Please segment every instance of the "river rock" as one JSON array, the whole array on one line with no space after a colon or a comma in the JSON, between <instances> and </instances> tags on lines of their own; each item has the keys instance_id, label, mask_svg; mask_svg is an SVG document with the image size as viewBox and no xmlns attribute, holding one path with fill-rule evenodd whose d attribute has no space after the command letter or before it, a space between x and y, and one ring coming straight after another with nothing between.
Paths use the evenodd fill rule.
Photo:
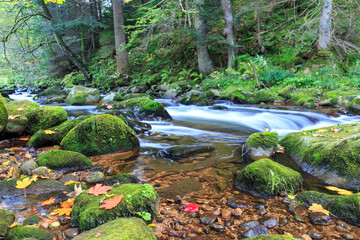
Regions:
<instances>
[{"instance_id":1,"label":"river rock","mask_svg":"<svg viewBox=\"0 0 360 240\"><path fill-rule=\"evenodd\" d=\"M62 149L79 152L85 155L96 155L120 151L134 150L139 148L140 144L135 132L121 120L119 118L106 114L97 115L83 121L74 128L66 135L62 141ZM94 132L94 126L96 129Z\"/></svg>"},{"instance_id":2,"label":"river rock","mask_svg":"<svg viewBox=\"0 0 360 240\"><path fill-rule=\"evenodd\" d=\"M310 239L323 239L323 234L317 233L310 231L308 231L307 234L308 235L312 238Z\"/></svg>"},{"instance_id":3,"label":"river rock","mask_svg":"<svg viewBox=\"0 0 360 240\"><path fill-rule=\"evenodd\" d=\"M251 240L297 240L297 238L294 238L288 235L281 235L273 234L270 234L266 235L261 235L248 239Z\"/></svg>"},{"instance_id":4,"label":"river rock","mask_svg":"<svg viewBox=\"0 0 360 240\"><path fill-rule=\"evenodd\" d=\"M14 215L11 211L3 209L0 208L0 217L1 215L0 222L0 239L3 239L7 233L10 225L15 221L15 213Z\"/></svg>"},{"instance_id":5,"label":"river rock","mask_svg":"<svg viewBox=\"0 0 360 240\"><path fill-rule=\"evenodd\" d=\"M205 93L202 92L197 90L192 90L188 92L187 92L183 98L180 101L181 104L189 105L198 103L201 98L205 97Z\"/></svg>"},{"instance_id":6,"label":"river rock","mask_svg":"<svg viewBox=\"0 0 360 240\"><path fill-rule=\"evenodd\" d=\"M174 86L173 86L167 90L163 96L164 99L173 99L179 96L182 92L182 90L180 86L176 85Z\"/></svg>"},{"instance_id":7,"label":"river rock","mask_svg":"<svg viewBox=\"0 0 360 240\"><path fill-rule=\"evenodd\" d=\"M35 182L32 182L26 189L26 194L44 194L52 192L57 192L64 191L65 188L63 184L59 181L51 179L39 179ZM16 182L22 179L18 179L12 178L13 179L9 179L0 181L0 197L3 196L19 196L24 194L24 190L16 188Z\"/></svg>"},{"instance_id":8,"label":"river rock","mask_svg":"<svg viewBox=\"0 0 360 240\"><path fill-rule=\"evenodd\" d=\"M86 231L105 223L120 217L131 217L129 216L139 217L138 212L142 214L149 221L155 217L157 213L159 205L159 197L153 187L147 184L123 184L118 186L114 186L107 194L113 196L124 194L121 203L124 204L119 204L114 208L107 210L100 207L101 203L100 202L104 197L103 195L97 196L93 195L89 196L86 191L85 191L76 197L74 205L79 207L73 209L72 214L72 224L78 225L81 231ZM132 205L131 209L126 205Z\"/></svg>"},{"instance_id":9,"label":"river rock","mask_svg":"<svg viewBox=\"0 0 360 240\"><path fill-rule=\"evenodd\" d=\"M347 112L352 114L359 115L360 113L360 95L356 97L346 106L346 108Z\"/></svg>"},{"instance_id":10,"label":"river rock","mask_svg":"<svg viewBox=\"0 0 360 240\"><path fill-rule=\"evenodd\" d=\"M290 154L301 167L305 171L329 184L342 188L357 190L360 183L360 163L358 160L360 157L360 141L358 141L358 133L360 130L360 123L354 123L345 125L328 127L326 128L309 130L296 133L290 133L281 139L281 144L285 147L286 151Z\"/></svg>"},{"instance_id":11,"label":"river rock","mask_svg":"<svg viewBox=\"0 0 360 240\"><path fill-rule=\"evenodd\" d=\"M265 226L266 228L270 229L276 227L278 224L278 222L276 218L268 216L266 216L260 219L260 224Z\"/></svg>"},{"instance_id":12,"label":"river rock","mask_svg":"<svg viewBox=\"0 0 360 240\"><path fill-rule=\"evenodd\" d=\"M223 225L219 224L212 223L210 226L210 228L218 232L220 232L224 231L225 227Z\"/></svg>"},{"instance_id":13,"label":"river rock","mask_svg":"<svg viewBox=\"0 0 360 240\"><path fill-rule=\"evenodd\" d=\"M39 167L33 170L33 174L35 174L42 177L43 178L49 178L50 169L49 169L46 167Z\"/></svg>"},{"instance_id":14,"label":"river rock","mask_svg":"<svg viewBox=\"0 0 360 240\"><path fill-rule=\"evenodd\" d=\"M139 183L140 181L136 176L131 174L126 173L123 173L119 174L112 176L104 181L103 185L110 186L115 186L123 184L135 183Z\"/></svg>"},{"instance_id":15,"label":"river rock","mask_svg":"<svg viewBox=\"0 0 360 240\"><path fill-rule=\"evenodd\" d=\"M33 160L29 160L25 162L21 165L20 169L22 174L31 176L33 174L33 170L37 168L38 168L38 164Z\"/></svg>"},{"instance_id":16,"label":"river rock","mask_svg":"<svg viewBox=\"0 0 360 240\"><path fill-rule=\"evenodd\" d=\"M8 120L8 113L5 103L6 105L6 103L4 99L0 93L0 133L3 130Z\"/></svg>"},{"instance_id":17,"label":"river rock","mask_svg":"<svg viewBox=\"0 0 360 240\"><path fill-rule=\"evenodd\" d=\"M104 103L108 103L112 101L114 101L115 96L119 93L114 92L110 92L106 94L102 100Z\"/></svg>"},{"instance_id":18,"label":"river rock","mask_svg":"<svg viewBox=\"0 0 360 240\"><path fill-rule=\"evenodd\" d=\"M329 211L340 219L351 223L359 225L360 223L360 193L353 194L348 196L336 195L331 195L323 193L312 191L300 192L296 197L296 201L297 201L303 204L307 207L311 206L314 203L320 204L324 207Z\"/></svg>"},{"instance_id":19,"label":"river rock","mask_svg":"<svg viewBox=\"0 0 360 240\"><path fill-rule=\"evenodd\" d=\"M138 218L119 218L112 221L106 223L89 231L82 233L74 238L74 240L83 240L94 239L94 236L97 235L96 239L99 240L115 239L120 240L156 240L157 238L154 233L154 231L142 220Z\"/></svg>"},{"instance_id":20,"label":"river rock","mask_svg":"<svg viewBox=\"0 0 360 240\"><path fill-rule=\"evenodd\" d=\"M23 224L24 226L29 225L35 225L39 223L41 220L42 222L42 217L41 219L38 215L34 215L32 216L31 216L23 221Z\"/></svg>"},{"instance_id":21,"label":"river rock","mask_svg":"<svg viewBox=\"0 0 360 240\"><path fill-rule=\"evenodd\" d=\"M164 157L173 159L184 158L196 155L196 154L205 153L211 152L214 151L214 148L209 146L176 146L170 148L159 151L158 155Z\"/></svg>"},{"instance_id":22,"label":"river rock","mask_svg":"<svg viewBox=\"0 0 360 240\"><path fill-rule=\"evenodd\" d=\"M277 148L277 146L279 142L279 137L277 133L275 132L259 132L253 134L249 136L245 145L245 156L250 158L253 160L258 160L264 158L268 158L272 156Z\"/></svg>"},{"instance_id":23,"label":"river rock","mask_svg":"<svg viewBox=\"0 0 360 240\"><path fill-rule=\"evenodd\" d=\"M54 86L47 89L34 97L34 100L38 101L42 104L60 103L64 103L66 98L68 94L65 90L61 90L58 86Z\"/></svg>"},{"instance_id":24,"label":"river rock","mask_svg":"<svg viewBox=\"0 0 360 240\"><path fill-rule=\"evenodd\" d=\"M301 189L303 180L301 174L291 169L273 161L269 159L262 159L254 162L250 164L238 173L235 182L235 187L242 191L245 191L261 197L268 197L275 196L282 192L282 191L293 192L293 193Z\"/></svg>"},{"instance_id":25,"label":"river rock","mask_svg":"<svg viewBox=\"0 0 360 240\"><path fill-rule=\"evenodd\" d=\"M251 229L256 227L260 225L261 224L257 221L246 221L248 222L241 223L239 226L239 227L244 228L249 228Z\"/></svg>"},{"instance_id":26,"label":"river rock","mask_svg":"<svg viewBox=\"0 0 360 240\"><path fill-rule=\"evenodd\" d=\"M205 225L209 225L213 224L216 220L216 216L214 214L210 213L204 213L200 215L200 222Z\"/></svg>"},{"instance_id":27,"label":"river rock","mask_svg":"<svg viewBox=\"0 0 360 240\"><path fill-rule=\"evenodd\" d=\"M324 213L318 212L313 212L309 214L309 218L312 223L316 225L321 225L325 226L334 224L330 217Z\"/></svg>"},{"instance_id":28,"label":"river rock","mask_svg":"<svg viewBox=\"0 0 360 240\"><path fill-rule=\"evenodd\" d=\"M104 181L105 177L104 173L97 171L99 172L93 172L88 176L87 176L85 180L88 184L92 184L102 182Z\"/></svg>"},{"instance_id":29,"label":"river rock","mask_svg":"<svg viewBox=\"0 0 360 240\"><path fill-rule=\"evenodd\" d=\"M5 238L5 240L15 240L32 239L47 240L51 240L56 237L51 233L47 231L40 228L34 227L16 226L18 227L11 228Z\"/></svg>"},{"instance_id":30,"label":"river rock","mask_svg":"<svg viewBox=\"0 0 360 240\"><path fill-rule=\"evenodd\" d=\"M242 236L246 238L250 238L260 235L264 235L269 234L269 233L266 227L262 226L259 226L255 227L243 233Z\"/></svg>"},{"instance_id":31,"label":"river rock","mask_svg":"<svg viewBox=\"0 0 360 240\"><path fill-rule=\"evenodd\" d=\"M93 166L91 160L85 156L77 152L61 150L51 150L41 153L38 157L38 162L39 166L45 166L50 168L51 169L60 169L70 171L76 171L85 170L90 168Z\"/></svg>"},{"instance_id":32,"label":"river rock","mask_svg":"<svg viewBox=\"0 0 360 240\"><path fill-rule=\"evenodd\" d=\"M67 105L89 105L98 103L100 99L100 94L99 90L93 88L89 88L82 86L74 86L71 90L67 97L65 101Z\"/></svg>"}]
</instances>

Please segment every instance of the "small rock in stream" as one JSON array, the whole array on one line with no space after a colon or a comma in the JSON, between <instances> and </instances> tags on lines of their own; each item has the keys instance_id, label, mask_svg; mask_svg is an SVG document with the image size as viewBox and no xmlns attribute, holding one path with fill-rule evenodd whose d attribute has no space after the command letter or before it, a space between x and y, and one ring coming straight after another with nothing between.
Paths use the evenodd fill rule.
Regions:
<instances>
[{"instance_id":1,"label":"small rock in stream","mask_svg":"<svg viewBox=\"0 0 360 240\"><path fill-rule=\"evenodd\" d=\"M97 171L99 172L93 172L87 177L86 177L85 181L90 184L96 183L103 182L105 178L105 175L101 172Z\"/></svg>"},{"instance_id":2,"label":"small rock in stream","mask_svg":"<svg viewBox=\"0 0 360 240\"><path fill-rule=\"evenodd\" d=\"M246 222L245 222L239 225L239 227L244 228L254 228L260 225L261 224L257 221L248 221Z\"/></svg>"},{"instance_id":3,"label":"small rock in stream","mask_svg":"<svg viewBox=\"0 0 360 240\"><path fill-rule=\"evenodd\" d=\"M317 233L311 232L313 231L308 231L307 234L308 235L313 239L322 239L323 238L323 234Z\"/></svg>"},{"instance_id":4,"label":"small rock in stream","mask_svg":"<svg viewBox=\"0 0 360 240\"><path fill-rule=\"evenodd\" d=\"M218 232L220 232L224 231L224 226L220 224L214 224L214 223L210 225L210 228Z\"/></svg>"},{"instance_id":5,"label":"small rock in stream","mask_svg":"<svg viewBox=\"0 0 360 240\"><path fill-rule=\"evenodd\" d=\"M38 164L33 160L30 160L25 162L21 165L20 169L22 173L22 174L31 176L33 172L34 169L38 168Z\"/></svg>"},{"instance_id":6,"label":"small rock in stream","mask_svg":"<svg viewBox=\"0 0 360 240\"><path fill-rule=\"evenodd\" d=\"M69 228L65 230L64 233L65 237L69 239L72 239L79 234L79 229L77 228Z\"/></svg>"},{"instance_id":7,"label":"small rock in stream","mask_svg":"<svg viewBox=\"0 0 360 240\"><path fill-rule=\"evenodd\" d=\"M312 223L316 225L320 225L325 226L333 224L333 222L329 216L324 213L318 212L313 212L309 214L309 218Z\"/></svg>"},{"instance_id":8,"label":"small rock in stream","mask_svg":"<svg viewBox=\"0 0 360 240\"><path fill-rule=\"evenodd\" d=\"M246 238L250 238L260 235L265 235L269 234L269 233L266 227L262 226L258 226L256 227L251 229L243 233L242 232L242 236Z\"/></svg>"},{"instance_id":9,"label":"small rock in stream","mask_svg":"<svg viewBox=\"0 0 360 240\"><path fill-rule=\"evenodd\" d=\"M200 221L201 223L206 225L210 225L216 221L216 216L211 213L203 213L205 214L201 214L200 217Z\"/></svg>"},{"instance_id":10,"label":"small rock in stream","mask_svg":"<svg viewBox=\"0 0 360 240\"><path fill-rule=\"evenodd\" d=\"M271 228L269 229L276 227L278 224L278 222L276 218L268 216L266 216L260 219L260 224L265 226L267 228Z\"/></svg>"}]
</instances>

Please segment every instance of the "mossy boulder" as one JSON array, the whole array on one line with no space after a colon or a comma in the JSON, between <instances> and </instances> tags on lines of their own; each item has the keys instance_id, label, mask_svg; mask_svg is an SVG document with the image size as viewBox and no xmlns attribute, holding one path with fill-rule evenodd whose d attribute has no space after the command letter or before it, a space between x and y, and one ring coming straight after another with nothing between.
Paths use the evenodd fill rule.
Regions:
<instances>
[{"instance_id":1,"label":"mossy boulder","mask_svg":"<svg viewBox=\"0 0 360 240\"><path fill-rule=\"evenodd\" d=\"M248 238L248 240L296 240L296 239L290 236L285 235L269 234L267 235L259 235L255 237L251 238Z\"/></svg>"},{"instance_id":2,"label":"mossy boulder","mask_svg":"<svg viewBox=\"0 0 360 240\"><path fill-rule=\"evenodd\" d=\"M172 118L171 117L162 104L151 99L145 97L142 97L138 98L133 98L120 102L113 106L119 109L124 109L131 110L137 113L137 117L141 120L172 120Z\"/></svg>"},{"instance_id":3,"label":"mossy boulder","mask_svg":"<svg viewBox=\"0 0 360 240\"><path fill-rule=\"evenodd\" d=\"M55 102L60 103L61 103L65 102L65 100L68 94L65 90L61 90L58 86L54 86L47 89L34 97L34 100L36 100L43 104L50 104Z\"/></svg>"},{"instance_id":4,"label":"mossy boulder","mask_svg":"<svg viewBox=\"0 0 360 240\"><path fill-rule=\"evenodd\" d=\"M9 231L5 237L5 240L21 240L29 238L29 239L46 240L52 240L55 236L51 233L47 231L40 228L32 227L17 226L9 230Z\"/></svg>"},{"instance_id":5,"label":"mossy boulder","mask_svg":"<svg viewBox=\"0 0 360 240\"><path fill-rule=\"evenodd\" d=\"M42 107L36 108L32 110L27 114L28 122L26 129L26 132L31 135L32 135L38 131L44 129L48 129L48 128L56 126L66 121L67 119L67 113L62 107L56 106L44 106L46 107Z\"/></svg>"},{"instance_id":6,"label":"mossy boulder","mask_svg":"<svg viewBox=\"0 0 360 240\"><path fill-rule=\"evenodd\" d=\"M131 114L129 117L129 112L126 112L126 113L117 109L113 109L111 110L106 112L107 114L115 116L119 118L123 121L130 127L138 134L143 133L150 130L152 128L150 124L143 122L135 121L130 119L135 119L136 117Z\"/></svg>"},{"instance_id":7,"label":"mossy boulder","mask_svg":"<svg viewBox=\"0 0 360 240\"><path fill-rule=\"evenodd\" d=\"M122 173L109 177L111 178L106 179L103 184L109 186L114 186L124 184L135 183L139 183L140 181L136 176L131 174L126 173Z\"/></svg>"},{"instance_id":8,"label":"mossy boulder","mask_svg":"<svg viewBox=\"0 0 360 240\"><path fill-rule=\"evenodd\" d=\"M360 96L358 96L355 98L350 102L349 103L346 107L346 111L349 113L353 114L358 115L360 114Z\"/></svg>"},{"instance_id":9,"label":"mossy boulder","mask_svg":"<svg viewBox=\"0 0 360 240\"><path fill-rule=\"evenodd\" d=\"M108 222L93 229L76 236L73 240L105 240L109 239L126 240L156 240L157 238L154 233L154 230L150 227L142 220L138 218L119 218L112 221ZM100 235L97 237L94 235Z\"/></svg>"},{"instance_id":10,"label":"mossy boulder","mask_svg":"<svg viewBox=\"0 0 360 240\"><path fill-rule=\"evenodd\" d=\"M61 150L52 150L45 152L41 153L38 157L38 162L39 166L45 166L51 169L65 169L71 171L76 171L88 169L92 167L93 166L91 160L85 156L77 152Z\"/></svg>"},{"instance_id":11,"label":"mossy boulder","mask_svg":"<svg viewBox=\"0 0 360 240\"><path fill-rule=\"evenodd\" d=\"M28 100L21 100L17 101L14 101L8 102L5 107L11 111L11 115L24 114L27 116L31 111L39 107L40 107L40 105L34 102L32 102ZM22 111L18 110L18 108L22 108L23 109Z\"/></svg>"},{"instance_id":12,"label":"mossy boulder","mask_svg":"<svg viewBox=\"0 0 360 240\"><path fill-rule=\"evenodd\" d=\"M205 97L205 93L202 92L197 90L192 90L188 92L187 92L184 97L180 100L180 103L186 105L190 105L199 103L200 99L203 99L201 98Z\"/></svg>"},{"instance_id":13,"label":"mossy boulder","mask_svg":"<svg viewBox=\"0 0 360 240\"><path fill-rule=\"evenodd\" d=\"M26 193L29 194L44 194L52 192L59 192L64 190L65 188L63 184L59 181L51 179L41 179L31 183L31 185L26 188ZM22 179L10 178L12 179L8 179L0 181L0 197L3 196L19 196L24 194L24 190L16 188L17 181Z\"/></svg>"},{"instance_id":14,"label":"mossy boulder","mask_svg":"<svg viewBox=\"0 0 360 240\"><path fill-rule=\"evenodd\" d=\"M75 119L68 120L54 127L44 130L40 130L35 133L30 139L28 143L29 146L34 147L43 147L48 146L59 145L68 132L84 120L90 117L91 116L86 116Z\"/></svg>"},{"instance_id":15,"label":"mossy boulder","mask_svg":"<svg viewBox=\"0 0 360 240\"><path fill-rule=\"evenodd\" d=\"M15 221L15 214L8 210L2 209L0 207L0 217L1 215L0 222L0 239L3 239L7 233L10 225Z\"/></svg>"},{"instance_id":16,"label":"mossy boulder","mask_svg":"<svg viewBox=\"0 0 360 240\"><path fill-rule=\"evenodd\" d=\"M334 185L339 187L356 190L360 184L360 161L360 137L359 133L360 129L360 123L354 123L345 125L328 127L326 128L309 130L301 132L293 133L288 134L280 140L281 145L285 147L287 153L291 155L302 169L310 174L319 178L328 184ZM332 129L337 129L334 133Z\"/></svg>"},{"instance_id":17,"label":"mossy boulder","mask_svg":"<svg viewBox=\"0 0 360 240\"><path fill-rule=\"evenodd\" d=\"M266 197L272 197L278 195L283 192L294 193L302 188L303 179L301 174L291 169L273 161L269 159L262 159L254 162L250 164L238 173L235 182L235 187L240 190L248 192L253 194L257 196Z\"/></svg>"},{"instance_id":18,"label":"mossy boulder","mask_svg":"<svg viewBox=\"0 0 360 240\"><path fill-rule=\"evenodd\" d=\"M6 105L6 103L1 94L0 95L0 133L3 130L8 120L8 113L5 103Z\"/></svg>"},{"instance_id":19,"label":"mossy boulder","mask_svg":"<svg viewBox=\"0 0 360 240\"><path fill-rule=\"evenodd\" d=\"M100 99L100 94L99 90L93 88L89 88L81 86L74 86L71 90L67 97L65 101L67 105L89 105L98 103Z\"/></svg>"},{"instance_id":20,"label":"mossy boulder","mask_svg":"<svg viewBox=\"0 0 360 240\"><path fill-rule=\"evenodd\" d=\"M314 203L321 205L332 214L338 218L350 223L355 224L359 226L360 224L360 193L355 194L346 196L340 195L331 195L314 191L307 191L298 194L295 200L303 204L307 207L309 207Z\"/></svg>"},{"instance_id":21,"label":"mossy boulder","mask_svg":"<svg viewBox=\"0 0 360 240\"><path fill-rule=\"evenodd\" d=\"M275 132L258 132L249 136L245 145L246 157L248 157L253 160L258 160L263 158L267 158L271 157L276 149L279 142L279 137L277 133Z\"/></svg>"},{"instance_id":22,"label":"mossy boulder","mask_svg":"<svg viewBox=\"0 0 360 240\"><path fill-rule=\"evenodd\" d=\"M62 149L79 152L85 155L96 155L114 152L131 150L139 148L139 140L137 137L135 132L120 119L116 117L106 114L93 116L92 117L83 121L74 128L66 135L62 141Z\"/></svg>"},{"instance_id":23,"label":"mossy boulder","mask_svg":"<svg viewBox=\"0 0 360 240\"><path fill-rule=\"evenodd\" d=\"M104 198L104 195L97 196L93 195L88 195L85 191L76 197L72 212L72 224L78 225L81 231L89 230L110 221L120 217L140 217L139 214L143 215L148 220L150 220L156 216L159 204L159 197L153 187L147 184L124 184L114 187L106 194L114 196L124 194L121 203L123 204L119 204L114 208L107 210L100 208L100 200Z\"/></svg>"},{"instance_id":24,"label":"mossy boulder","mask_svg":"<svg viewBox=\"0 0 360 240\"><path fill-rule=\"evenodd\" d=\"M197 154L204 153L209 153L215 150L213 149L215 148L208 146L177 146L159 151L158 155L160 155L160 156L172 159L177 159L189 157L193 156Z\"/></svg>"},{"instance_id":25,"label":"mossy boulder","mask_svg":"<svg viewBox=\"0 0 360 240\"><path fill-rule=\"evenodd\" d=\"M35 215L31 216L23 221L23 226L30 225L35 225L39 223L41 220L42 222L42 217L41 219L38 215Z\"/></svg>"},{"instance_id":26,"label":"mossy boulder","mask_svg":"<svg viewBox=\"0 0 360 240\"><path fill-rule=\"evenodd\" d=\"M280 97L275 93L268 90L263 89L259 91L254 93L253 96L253 102L251 103L258 103L265 102L263 103L273 102Z\"/></svg>"}]
</instances>

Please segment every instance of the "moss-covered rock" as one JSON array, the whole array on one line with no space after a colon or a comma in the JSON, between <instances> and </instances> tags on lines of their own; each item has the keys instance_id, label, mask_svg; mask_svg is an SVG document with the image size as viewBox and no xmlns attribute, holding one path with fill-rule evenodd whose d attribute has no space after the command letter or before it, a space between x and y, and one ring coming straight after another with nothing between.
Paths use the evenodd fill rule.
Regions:
<instances>
[{"instance_id":1,"label":"moss-covered rock","mask_svg":"<svg viewBox=\"0 0 360 240\"><path fill-rule=\"evenodd\" d=\"M355 98L350 102L349 103L346 107L346 111L349 113L353 114L358 115L360 114L360 96L359 96Z\"/></svg>"},{"instance_id":2,"label":"moss-covered rock","mask_svg":"<svg viewBox=\"0 0 360 240\"><path fill-rule=\"evenodd\" d=\"M41 219L38 215L34 215L32 216L31 216L23 221L23 224L24 226L29 225L35 225L39 223L41 220L42 222L42 217Z\"/></svg>"},{"instance_id":3,"label":"moss-covered rock","mask_svg":"<svg viewBox=\"0 0 360 240\"><path fill-rule=\"evenodd\" d=\"M7 233L10 225L15 221L15 213L14 215L11 211L3 209L0 208L0 239L3 239Z\"/></svg>"},{"instance_id":4,"label":"moss-covered rock","mask_svg":"<svg viewBox=\"0 0 360 240\"><path fill-rule=\"evenodd\" d=\"M76 197L72 212L72 223L79 226L81 231L85 231L96 227L100 225L120 217L140 217L139 214L143 215L149 220L156 216L158 210L159 200L157 193L149 184L123 184L112 188L108 193L108 195L119 195L124 194L120 204L113 209L107 210L100 208L100 200L104 198L104 195L97 196L93 195L89 195L85 192L81 193L78 197Z\"/></svg>"},{"instance_id":5,"label":"moss-covered rock","mask_svg":"<svg viewBox=\"0 0 360 240\"><path fill-rule=\"evenodd\" d=\"M0 95L0 133L3 130L8 120L8 113L5 103L6 105L6 103L1 94Z\"/></svg>"},{"instance_id":6,"label":"moss-covered rock","mask_svg":"<svg viewBox=\"0 0 360 240\"><path fill-rule=\"evenodd\" d=\"M44 130L40 130L35 133L30 139L28 143L29 146L34 147L43 147L48 146L59 145L68 132L84 120L90 117L91 116L86 116L75 119L68 120L54 127Z\"/></svg>"},{"instance_id":7,"label":"moss-covered rock","mask_svg":"<svg viewBox=\"0 0 360 240\"><path fill-rule=\"evenodd\" d=\"M56 192L63 191L64 189L64 185L59 181L51 179L41 179L31 183L31 185L26 188L26 193L29 194L44 194L52 192ZM10 178L12 179L8 179L0 181L0 196L19 196L24 194L24 190L16 188L16 182L22 179Z\"/></svg>"},{"instance_id":8,"label":"moss-covered rock","mask_svg":"<svg viewBox=\"0 0 360 240\"><path fill-rule=\"evenodd\" d=\"M254 99L253 103L257 103L264 102L264 103L273 102L280 97L275 93L268 90L262 89L261 91L255 92L253 97Z\"/></svg>"},{"instance_id":9,"label":"moss-covered rock","mask_svg":"<svg viewBox=\"0 0 360 240\"><path fill-rule=\"evenodd\" d=\"M62 107L56 106L44 106L46 107L42 107L36 108L32 110L27 114L28 122L26 129L26 132L31 135L32 135L38 131L44 129L48 129L48 128L56 126L66 121L67 119L67 113Z\"/></svg>"},{"instance_id":10,"label":"moss-covered rock","mask_svg":"<svg viewBox=\"0 0 360 240\"><path fill-rule=\"evenodd\" d=\"M38 162L39 166L45 166L51 169L65 169L73 171L76 171L88 169L92 167L93 166L91 160L85 156L77 152L61 150L52 150L54 151L49 151L41 153L38 157Z\"/></svg>"},{"instance_id":11,"label":"moss-covered rock","mask_svg":"<svg viewBox=\"0 0 360 240\"><path fill-rule=\"evenodd\" d=\"M360 165L359 161L360 157L360 134L359 136L360 126L359 122L358 123L336 126L319 129L315 129L296 133L291 133L282 138L280 142L300 166L305 171L329 184L344 188L357 190L360 183ZM334 127L339 131L331 131Z\"/></svg>"},{"instance_id":12,"label":"moss-covered rock","mask_svg":"<svg viewBox=\"0 0 360 240\"><path fill-rule=\"evenodd\" d=\"M136 218L119 218L112 221L108 222L93 229L76 236L73 240L105 240L109 239L126 240L156 240L157 238L154 233L154 232L143 220ZM94 235L100 235L97 237Z\"/></svg>"},{"instance_id":13,"label":"moss-covered rock","mask_svg":"<svg viewBox=\"0 0 360 240\"><path fill-rule=\"evenodd\" d=\"M74 86L71 90L67 97L65 101L67 105L89 105L94 104L99 102L100 98L100 94L99 90L93 88L89 88L81 86Z\"/></svg>"},{"instance_id":14,"label":"moss-covered rock","mask_svg":"<svg viewBox=\"0 0 360 240\"><path fill-rule=\"evenodd\" d=\"M204 153L209 153L215 150L213 149L215 148L208 146L177 146L159 151L159 153L158 154L163 157L174 159L176 159L188 157L193 156L197 154Z\"/></svg>"},{"instance_id":15,"label":"moss-covered rock","mask_svg":"<svg viewBox=\"0 0 360 240\"><path fill-rule=\"evenodd\" d=\"M114 186L124 184L135 183L139 183L140 181L136 176L131 174L126 173L122 173L109 177L111 178L106 179L103 184L109 186Z\"/></svg>"},{"instance_id":16,"label":"moss-covered rock","mask_svg":"<svg viewBox=\"0 0 360 240\"><path fill-rule=\"evenodd\" d=\"M251 238L248 238L248 240L295 240L295 238L289 236L283 235L271 234L267 234L269 235L259 235L255 237Z\"/></svg>"},{"instance_id":17,"label":"moss-covered rock","mask_svg":"<svg viewBox=\"0 0 360 240\"><path fill-rule=\"evenodd\" d=\"M68 94L66 91L59 89L58 85L47 89L41 93L35 96L34 99L42 103L43 104L50 104L56 102L61 103L65 102L65 100Z\"/></svg>"},{"instance_id":18,"label":"moss-covered rock","mask_svg":"<svg viewBox=\"0 0 360 240\"><path fill-rule=\"evenodd\" d=\"M139 148L139 141L134 131L120 119L116 117L106 114L101 115L97 115L83 121L74 128L66 135L62 141L62 145L63 149L79 152L85 155L95 155L119 151L125 151Z\"/></svg>"},{"instance_id":19,"label":"moss-covered rock","mask_svg":"<svg viewBox=\"0 0 360 240\"><path fill-rule=\"evenodd\" d=\"M130 127L138 134L143 133L152 129L151 125L147 123L130 120L137 118L133 115L129 116L129 112L124 112L116 109L112 109L112 110L106 112L107 114L115 116L119 118L123 121Z\"/></svg>"},{"instance_id":20,"label":"moss-covered rock","mask_svg":"<svg viewBox=\"0 0 360 240\"><path fill-rule=\"evenodd\" d=\"M273 161L269 159L262 159L254 162L245 167L243 170L238 173L235 182L235 186L240 190L248 192L258 196L265 197L270 197L275 196L283 192L294 193L302 188L302 184L303 180L302 176L297 172L291 169Z\"/></svg>"},{"instance_id":21,"label":"moss-covered rock","mask_svg":"<svg viewBox=\"0 0 360 240\"><path fill-rule=\"evenodd\" d=\"M250 157L250 159L255 160L259 160L259 159L271 157L276 149L279 142L279 137L277 133L275 132L259 132L253 134L249 136L245 145L246 157Z\"/></svg>"},{"instance_id":22,"label":"moss-covered rock","mask_svg":"<svg viewBox=\"0 0 360 240\"><path fill-rule=\"evenodd\" d=\"M32 102L28 100L20 100L18 101L12 101L6 104L6 108L11 110L11 115L25 114L26 116L33 110L41 106L36 103ZM21 108L24 110L19 110L17 109Z\"/></svg>"},{"instance_id":23,"label":"moss-covered rock","mask_svg":"<svg viewBox=\"0 0 360 240\"><path fill-rule=\"evenodd\" d=\"M120 102L113 106L119 109L126 109L131 110L137 112L137 114L140 120L159 120L157 119L166 120L172 120L171 116L169 114L166 110L161 103L155 101L145 97L140 97L142 98L133 98Z\"/></svg>"},{"instance_id":24,"label":"moss-covered rock","mask_svg":"<svg viewBox=\"0 0 360 240\"><path fill-rule=\"evenodd\" d=\"M10 229L5 238L5 240L22 240L27 238L41 240L52 240L55 236L51 233L40 228L32 227L31 227L18 226L11 229Z\"/></svg>"},{"instance_id":25,"label":"moss-covered rock","mask_svg":"<svg viewBox=\"0 0 360 240\"><path fill-rule=\"evenodd\" d=\"M349 222L353 224L360 225L360 193L353 194L348 196L336 195L331 195L314 191L308 191L300 193L296 196L296 201L301 203L308 207L315 203L322 205L326 210L330 211L330 213L343 220Z\"/></svg>"}]
</instances>

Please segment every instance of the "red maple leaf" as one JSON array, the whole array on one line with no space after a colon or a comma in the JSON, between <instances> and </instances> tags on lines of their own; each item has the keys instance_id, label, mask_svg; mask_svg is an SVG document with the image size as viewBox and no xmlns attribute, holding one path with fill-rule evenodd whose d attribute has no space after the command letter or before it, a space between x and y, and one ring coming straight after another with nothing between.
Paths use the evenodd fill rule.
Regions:
<instances>
[{"instance_id":1,"label":"red maple leaf","mask_svg":"<svg viewBox=\"0 0 360 240\"><path fill-rule=\"evenodd\" d=\"M185 209L183 210L186 212L198 212L199 210L199 205L192 203L188 204L187 204Z\"/></svg>"},{"instance_id":2,"label":"red maple leaf","mask_svg":"<svg viewBox=\"0 0 360 240\"><path fill-rule=\"evenodd\" d=\"M103 208L108 210L113 208L117 206L119 204L123 197L123 194L122 194L118 196L116 196L113 198L105 200L103 205L100 206L100 208Z\"/></svg>"},{"instance_id":3,"label":"red maple leaf","mask_svg":"<svg viewBox=\"0 0 360 240\"><path fill-rule=\"evenodd\" d=\"M112 188L108 186L104 186L101 184L96 184L96 185L88 190L88 194L94 195L97 196L104 194L106 194L109 190L113 189Z\"/></svg>"}]
</instances>

